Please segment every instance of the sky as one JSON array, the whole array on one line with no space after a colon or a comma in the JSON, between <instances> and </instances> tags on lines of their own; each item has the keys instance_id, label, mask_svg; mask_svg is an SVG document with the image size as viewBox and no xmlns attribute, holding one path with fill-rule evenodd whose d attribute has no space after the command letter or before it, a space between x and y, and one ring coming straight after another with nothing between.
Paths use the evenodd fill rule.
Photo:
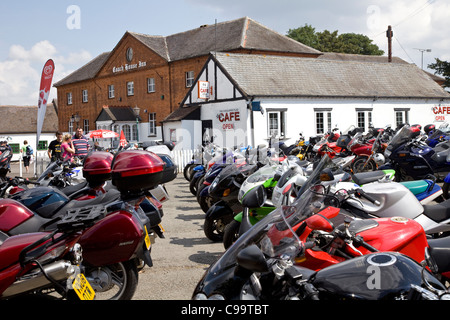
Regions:
<instances>
[{"instance_id":1,"label":"sky","mask_svg":"<svg viewBox=\"0 0 450 320\"><path fill-rule=\"evenodd\" d=\"M40 80L43 66L48 59L53 59L55 64L53 84L104 52L111 51L126 31L165 36L197 28L202 25L232 20L247 16L267 27L284 35L291 29L310 25L320 32L325 30L366 35L387 54L388 48L386 33L388 25L392 26L393 33L392 48L393 55L422 67L422 56L424 69L433 72L426 67L437 58L450 62L450 1L446 0L235 0L121 0L88 0L46 0L34 1L17 0L0 2L0 105L37 105ZM56 97L56 88L51 89L49 101Z\"/></svg>"}]
</instances>

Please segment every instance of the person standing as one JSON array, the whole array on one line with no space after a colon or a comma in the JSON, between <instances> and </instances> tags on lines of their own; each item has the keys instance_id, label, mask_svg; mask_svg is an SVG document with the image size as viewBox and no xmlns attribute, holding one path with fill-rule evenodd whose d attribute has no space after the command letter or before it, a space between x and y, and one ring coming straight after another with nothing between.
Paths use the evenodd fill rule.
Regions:
<instances>
[{"instance_id":1,"label":"person standing","mask_svg":"<svg viewBox=\"0 0 450 320\"><path fill-rule=\"evenodd\" d=\"M33 150L31 146L29 145L27 140L24 140L24 145L20 150L22 154L23 163L27 174L28 172L29 174L29 166L31 158L33 155Z\"/></svg>"},{"instance_id":2,"label":"person standing","mask_svg":"<svg viewBox=\"0 0 450 320\"><path fill-rule=\"evenodd\" d=\"M47 153L52 162L62 159L61 146L63 138L63 134L58 131L55 133L56 139L50 142Z\"/></svg>"},{"instance_id":3,"label":"person standing","mask_svg":"<svg viewBox=\"0 0 450 320\"><path fill-rule=\"evenodd\" d=\"M87 156L89 149L89 142L87 137L83 135L83 130L81 127L77 127L75 135L72 138L73 145L75 148L75 156L81 159L83 159Z\"/></svg>"},{"instance_id":4,"label":"person standing","mask_svg":"<svg viewBox=\"0 0 450 320\"><path fill-rule=\"evenodd\" d=\"M72 162L75 153L75 149L72 140L72 136L69 134L65 134L61 146L61 152L62 160L64 161L68 161Z\"/></svg>"}]
</instances>

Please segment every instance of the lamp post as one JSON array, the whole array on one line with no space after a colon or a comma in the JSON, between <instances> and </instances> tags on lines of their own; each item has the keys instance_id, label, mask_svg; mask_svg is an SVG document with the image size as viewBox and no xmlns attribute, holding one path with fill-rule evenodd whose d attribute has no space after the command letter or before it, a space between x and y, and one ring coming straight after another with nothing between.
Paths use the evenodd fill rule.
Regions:
<instances>
[{"instance_id":1,"label":"lamp post","mask_svg":"<svg viewBox=\"0 0 450 320\"><path fill-rule=\"evenodd\" d=\"M76 122L78 128L79 124L79 123L81 119L80 114L79 116L76 112L76 114L72 114L71 119L70 117L70 121L73 125L74 122ZM75 129L76 131L76 128Z\"/></svg>"},{"instance_id":2,"label":"lamp post","mask_svg":"<svg viewBox=\"0 0 450 320\"><path fill-rule=\"evenodd\" d=\"M134 114L136 118L136 134L137 142L139 142L139 128L138 130L139 122L139 118L140 108L136 105L133 109Z\"/></svg>"},{"instance_id":3,"label":"lamp post","mask_svg":"<svg viewBox=\"0 0 450 320\"><path fill-rule=\"evenodd\" d=\"M423 71L423 53L426 52L431 52L431 49L427 49L413 48L420 51L421 53L421 67Z\"/></svg>"}]
</instances>

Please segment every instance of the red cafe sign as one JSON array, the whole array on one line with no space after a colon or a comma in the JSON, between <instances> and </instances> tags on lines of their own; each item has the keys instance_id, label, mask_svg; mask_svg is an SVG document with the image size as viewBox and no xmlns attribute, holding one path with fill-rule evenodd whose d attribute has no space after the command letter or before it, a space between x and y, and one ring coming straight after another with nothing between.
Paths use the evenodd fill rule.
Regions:
<instances>
[{"instance_id":1,"label":"red cafe sign","mask_svg":"<svg viewBox=\"0 0 450 320\"><path fill-rule=\"evenodd\" d=\"M240 112L238 111L224 111L217 114L217 115L218 120L222 123L222 129L225 130L230 130L234 129L234 123L232 122L239 121L240 121Z\"/></svg>"},{"instance_id":2,"label":"red cafe sign","mask_svg":"<svg viewBox=\"0 0 450 320\"><path fill-rule=\"evenodd\" d=\"M446 115L449 115L450 113L450 106L443 105L440 105L432 107L432 111L435 116L435 121L445 121L446 119Z\"/></svg>"}]
</instances>

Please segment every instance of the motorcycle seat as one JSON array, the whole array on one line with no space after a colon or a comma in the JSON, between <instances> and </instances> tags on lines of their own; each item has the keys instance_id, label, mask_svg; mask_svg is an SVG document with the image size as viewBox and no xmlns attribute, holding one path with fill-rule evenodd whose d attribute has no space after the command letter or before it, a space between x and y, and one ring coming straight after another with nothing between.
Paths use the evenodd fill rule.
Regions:
<instances>
[{"instance_id":1,"label":"motorcycle seat","mask_svg":"<svg viewBox=\"0 0 450 320\"><path fill-rule=\"evenodd\" d=\"M57 212L54 216L57 216L61 214L65 214L68 210L85 207L97 205L105 205L114 201L120 199L120 192L116 189L110 189L105 193L98 196L92 199L83 200L79 201L75 200L70 201Z\"/></svg>"},{"instance_id":2,"label":"motorcycle seat","mask_svg":"<svg viewBox=\"0 0 450 320\"><path fill-rule=\"evenodd\" d=\"M377 181L385 177L385 173L384 172L380 170L381 171L373 171L356 173L352 175L352 179L356 184L361 185L360 186L368 183Z\"/></svg>"},{"instance_id":3,"label":"motorcycle seat","mask_svg":"<svg viewBox=\"0 0 450 320\"><path fill-rule=\"evenodd\" d=\"M429 250L430 255L433 259L438 267L438 273L446 272L450 271L450 237L442 237L444 238L430 239L428 240Z\"/></svg>"},{"instance_id":4,"label":"motorcycle seat","mask_svg":"<svg viewBox=\"0 0 450 320\"><path fill-rule=\"evenodd\" d=\"M427 191L427 189L431 186L424 180L417 180L413 181L409 181L399 182L403 185L409 189L414 195L418 195L419 194Z\"/></svg>"},{"instance_id":5,"label":"motorcycle seat","mask_svg":"<svg viewBox=\"0 0 450 320\"><path fill-rule=\"evenodd\" d=\"M69 196L74 193L82 189L88 185L88 183L89 182L86 181L73 185L68 186L64 188L60 189L65 195Z\"/></svg>"},{"instance_id":6,"label":"motorcycle seat","mask_svg":"<svg viewBox=\"0 0 450 320\"><path fill-rule=\"evenodd\" d=\"M450 199L443 201L443 202L431 205L423 205L424 210L424 214L431 219L436 222L440 222L446 220L450 218Z\"/></svg>"}]
</instances>

